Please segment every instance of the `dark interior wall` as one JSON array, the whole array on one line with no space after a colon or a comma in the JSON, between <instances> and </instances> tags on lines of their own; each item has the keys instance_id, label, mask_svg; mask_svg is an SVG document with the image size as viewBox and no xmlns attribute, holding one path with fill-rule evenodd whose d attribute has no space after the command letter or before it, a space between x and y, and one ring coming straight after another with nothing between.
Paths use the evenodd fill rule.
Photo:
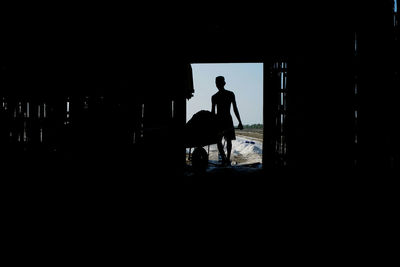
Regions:
<instances>
[{"instance_id":1,"label":"dark interior wall","mask_svg":"<svg viewBox=\"0 0 400 267\"><path fill-rule=\"evenodd\" d=\"M387 1L380 4L375 3L369 4L360 3L343 11L336 10L311 17L318 20L319 28L309 28L305 37L297 48L302 47L291 59L290 92L288 96L290 128L288 137L291 166L303 167L315 169L341 169L351 167L360 167L368 169L379 169L388 167L397 155L393 155L395 144L395 123L398 112L396 107L397 91L394 86L397 46L394 41L393 12L393 3ZM355 33L357 35L358 51L355 55L354 44ZM358 87L358 95L353 91L356 82ZM354 110L359 112L356 120ZM357 143L354 142L357 134Z\"/></svg>"},{"instance_id":2,"label":"dark interior wall","mask_svg":"<svg viewBox=\"0 0 400 267\"><path fill-rule=\"evenodd\" d=\"M360 26L360 56L358 69L360 73L360 115L360 141L361 159L366 166L386 166L390 163L392 156L390 150L394 144L393 127L397 118L399 111L395 104L398 94L393 82L394 77L395 51L399 49L394 44L394 31L392 11L389 5L378 6L372 7L376 15L376 19L364 16L365 22Z\"/></svg>"},{"instance_id":3,"label":"dark interior wall","mask_svg":"<svg viewBox=\"0 0 400 267\"><path fill-rule=\"evenodd\" d=\"M398 200L398 185L370 169L399 166L398 116L399 112L399 43L392 41L390 1L347 1L298 1L295 5L281 0L279 4L240 2L221 6L203 1L159 4L151 0L146 8L136 2L129 6L57 4L42 6L35 1L31 6L18 2L15 9L2 8L0 19L0 177L2 200L2 239L14 261L22 258L67 260L76 255L89 256L91 261L104 250L101 261L116 247L119 255L136 244L146 259L181 260L190 255L186 262L205 258L204 249L197 250L195 245L216 243L218 254L237 261L245 252L243 244L250 248L252 258L265 254L254 239L262 240L280 260L308 261L341 260L388 262L395 251L392 240L398 228L395 217ZM234 179L219 181L196 180L195 186L175 186L173 174L181 170L184 157L182 138L185 119L185 97L190 94L189 62L264 62L264 120L265 124L264 155L267 159L261 181L249 176L239 182L240 188L229 187ZM280 83L269 74L276 61L288 61L287 129L287 166L283 166L274 144L278 137L276 118ZM13 114L20 101L29 101L34 114L47 103L48 118L35 115L27 120L22 113ZM19 134L24 122L29 122L32 143L26 145L9 138L9 130ZM367 176L357 177L343 168L354 165L354 159ZM224 240L241 251L233 257L223 255ZM159 177L171 186L138 186L137 181L150 182ZM359 56L353 56L354 31L359 39ZM71 101L70 124L66 125L65 101ZM355 79L359 84L359 97L353 95ZM39 128L44 127L44 143L40 142ZM354 119L355 105L359 111L358 125ZM175 117L171 113L171 100L175 103ZM7 98L7 111L2 105L3 96ZM355 131L359 137L358 146L354 144Z\"/></svg>"},{"instance_id":4,"label":"dark interior wall","mask_svg":"<svg viewBox=\"0 0 400 267\"><path fill-rule=\"evenodd\" d=\"M161 161L166 169L173 169L182 162L183 145L181 141L185 112L185 97L190 87L189 64L196 62L263 62L267 73L275 62L284 60L288 63L287 128L287 165L299 168L354 167L357 159L365 168L373 165L386 166L398 156L397 141L394 123L397 117L398 49L395 42L391 1L369 4L356 2L321 5L316 9L310 4L253 6L247 5L231 8L203 5L194 9L166 12L151 11L140 17L128 9L83 8L75 12L60 9L52 13L19 12L3 18L4 40L1 58L1 95L17 99L23 97L32 101L50 101L54 111L53 118L57 130L53 135L54 143L64 144L66 155L75 162L74 154L84 162L92 157L119 162L122 157L139 166L152 162L160 148L173 154ZM264 106L265 134L264 151L271 168L276 165L275 141L277 137L275 118L279 87L266 73L265 78ZM86 112L84 106L85 96L90 96L95 104L103 96L105 102L98 106L98 112ZM67 97L71 97L71 129L62 125L65 112L64 106ZM96 143L108 139L107 149L93 152ZM358 56L354 54L354 35L357 34L359 49ZM359 85L359 97L354 96L354 85L356 78ZM355 106L360 109L357 124L354 119ZM82 147L87 147L88 155L79 157ZM358 135L358 144L354 145L355 131ZM133 144L133 132L139 142ZM172 138L170 143L162 142L166 138ZM144 105L144 119L140 116ZM94 133L101 131L100 135L93 137ZM176 112L173 117L172 104Z\"/></svg>"},{"instance_id":5,"label":"dark interior wall","mask_svg":"<svg viewBox=\"0 0 400 267\"><path fill-rule=\"evenodd\" d=\"M291 83L288 99L289 103L289 113L288 117L289 123L288 139L291 147L291 160L297 167L327 167L340 166L347 167L351 165L352 142L354 137L353 112L354 104L352 66L352 36L351 31L346 29L340 32L340 35L332 30L327 29L319 33L317 38L313 39L305 54L294 58L291 65L289 76Z\"/></svg>"}]
</instances>

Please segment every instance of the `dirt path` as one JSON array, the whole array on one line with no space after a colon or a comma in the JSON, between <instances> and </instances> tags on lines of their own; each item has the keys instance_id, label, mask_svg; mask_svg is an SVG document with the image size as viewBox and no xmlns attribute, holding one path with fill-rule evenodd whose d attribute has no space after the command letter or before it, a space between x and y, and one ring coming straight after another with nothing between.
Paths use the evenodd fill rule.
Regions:
<instances>
[{"instance_id":1,"label":"dirt path","mask_svg":"<svg viewBox=\"0 0 400 267\"><path fill-rule=\"evenodd\" d=\"M246 138L253 138L255 142L256 141L261 142L263 141L263 130L261 129L246 129L242 130L236 130L236 135L239 136Z\"/></svg>"},{"instance_id":2,"label":"dirt path","mask_svg":"<svg viewBox=\"0 0 400 267\"><path fill-rule=\"evenodd\" d=\"M254 141L261 142L262 144L263 140L263 138L262 134L260 138L259 136L248 135L245 133L237 133L236 136L239 137L247 139Z\"/></svg>"}]
</instances>

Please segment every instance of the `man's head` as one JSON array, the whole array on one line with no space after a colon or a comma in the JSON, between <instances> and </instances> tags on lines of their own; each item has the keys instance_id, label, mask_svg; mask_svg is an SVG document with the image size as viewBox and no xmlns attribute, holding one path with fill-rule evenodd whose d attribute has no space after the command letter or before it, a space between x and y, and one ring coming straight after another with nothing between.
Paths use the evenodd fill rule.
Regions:
<instances>
[{"instance_id":1,"label":"man's head","mask_svg":"<svg viewBox=\"0 0 400 267\"><path fill-rule=\"evenodd\" d=\"M215 80L216 84L216 87L220 90L224 89L225 83L226 85L225 78L222 76L217 76Z\"/></svg>"}]
</instances>

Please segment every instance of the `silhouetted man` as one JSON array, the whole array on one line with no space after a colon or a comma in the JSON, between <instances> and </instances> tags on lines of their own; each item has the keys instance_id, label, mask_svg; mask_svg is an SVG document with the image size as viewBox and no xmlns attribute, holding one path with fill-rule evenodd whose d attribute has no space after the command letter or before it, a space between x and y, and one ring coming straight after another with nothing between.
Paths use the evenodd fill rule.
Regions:
<instances>
[{"instance_id":1,"label":"silhouetted man","mask_svg":"<svg viewBox=\"0 0 400 267\"><path fill-rule=\"evenodd\" d=\"M225 89L225 78L222 76L218 76L215 81L217 87L219 91L212 96L212 108L211 112L215 115L215 107L217 107L217 112L216 114L218 119L219 125L223 130L223 133L217 144L219 152L222 158L223 165L230 165L230 158L232 146L232 140L235 140L235 130L232 118L230 113L231 105L233 105L234 112L239 122L238 128L243 129L242 123L240 117L236 102L234 93ZM225 155L222 143L223 136L225 138L227 145L227 155Z\"/></svg>"}]
</instances>

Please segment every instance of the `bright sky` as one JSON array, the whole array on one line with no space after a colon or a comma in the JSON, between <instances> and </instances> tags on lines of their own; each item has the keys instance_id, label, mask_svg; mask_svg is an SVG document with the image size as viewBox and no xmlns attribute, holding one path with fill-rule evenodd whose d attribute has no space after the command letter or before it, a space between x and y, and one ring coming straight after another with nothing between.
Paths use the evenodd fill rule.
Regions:
<instances>
[{"instance_id":1,"label":"bright sky","mask_svg":"<svg viewBox=\"0 0 400 267\"><path fill-rule=\"evenodd\" d=\"M193 79L195 94L187 103L187 121L196 113L201 110L206 110L211 111L211 98L218 90L215 85L215 77L220 76L224 76L226 82L225 89L233 92L236 96L236 100L240 115L243 124L250 124L263 123L263 63L231 63L227 64L191 64L193 73ZM237 126L238 122L232 108L231 113L235 126Z\"/></svg>"}]
</instances>

